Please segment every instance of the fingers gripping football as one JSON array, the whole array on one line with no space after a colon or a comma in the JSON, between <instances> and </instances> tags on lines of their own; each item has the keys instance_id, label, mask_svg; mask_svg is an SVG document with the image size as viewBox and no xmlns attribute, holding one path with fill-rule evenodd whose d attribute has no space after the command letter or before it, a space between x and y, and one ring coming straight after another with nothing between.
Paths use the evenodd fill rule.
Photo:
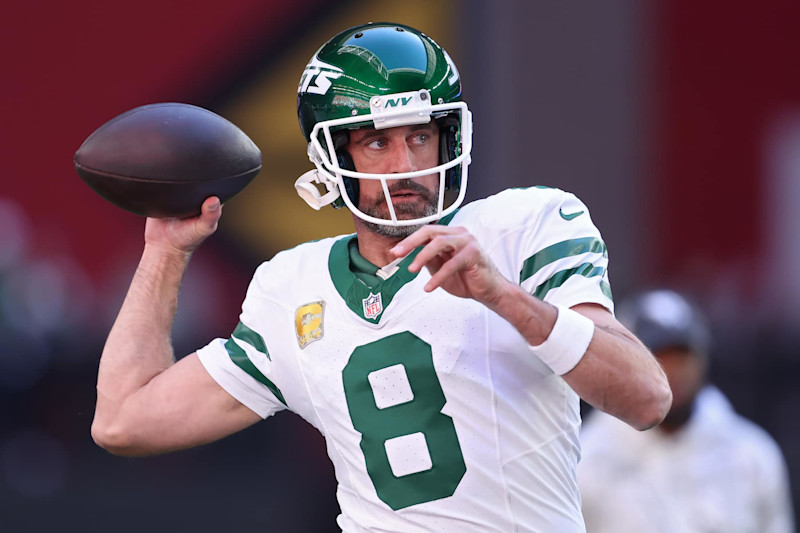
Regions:
<instances>
[{"instance_id":1,"label":"fingers gripping football","mask_svg":"<svg viewBox=\"0 0 800 533\"><path fill-rule=\"evenodd\" d=\"M422 228L405 239L392 249L399 258L419 246L424 246L409 267L410 271L415 272L427 267L432 277L426 285L425 290L430 292L440 287L454 295L465 298L472 298L487 305L498 297L505 284L509 283L499 272L473 236L465 228L433 225L429 225Z\"/></svg>"},{"instance_id":2,"label":"fingers gripping football","mask_svg":"<svg viewBox=\"0 0 800 533\"><path fill-rule=\"evenodd\" d=\"M190 253L208 237L216 231L222 210L222 205L217 197L210 197L203 202L200 215L190 218L183 219L173 218L148 218L146 223L145 236L145 241L147 245L186 254Z\"/></svg>"}]
</instances>

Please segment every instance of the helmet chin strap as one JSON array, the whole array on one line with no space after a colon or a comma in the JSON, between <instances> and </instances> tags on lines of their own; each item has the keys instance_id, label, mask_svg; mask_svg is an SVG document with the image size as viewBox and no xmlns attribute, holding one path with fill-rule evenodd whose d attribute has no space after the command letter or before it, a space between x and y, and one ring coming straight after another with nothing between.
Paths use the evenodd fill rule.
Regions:
<instances>
[{"instance_id":1,"label":"helmet chin strap","mask_svg":"<svg viewBox=\"0 0 800 533\"><path fill-rule=\"evenodd\" d=\"M338 187L333 183L322 175L317 169L306 172L296 180L294 186L299 196L311 207L316 210L320 210L323 207L332 203L341 196ZM322 195L318 187L323 186L329 191Z\"/></svg>"},{"instance_id":2,"label":"helmet chin strap","mask_svg":"<svg viewBox=\"0 0 800 533\"><path fill-rule=\"evenodd\" d=\"M385 280L392 276L399 268L399 263L405 259L408 255L398 258L381 268L376 271L376 276L384 280Z\"/></svg>"}]
</instances>

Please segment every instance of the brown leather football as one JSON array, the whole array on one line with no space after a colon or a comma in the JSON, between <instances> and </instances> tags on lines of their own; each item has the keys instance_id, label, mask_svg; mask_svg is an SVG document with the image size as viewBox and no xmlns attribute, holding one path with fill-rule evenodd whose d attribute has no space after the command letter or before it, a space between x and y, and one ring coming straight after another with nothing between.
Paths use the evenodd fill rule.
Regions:
<instances>
[{"instance_id":1,"label":"brown leather football","mask_svg":"<svg viewBox=\"0 0 800 533\"><path fill-rule=\"evenodd\" d=\"M108 121L89 136L75 153L74 164L78 175L101 196L119 207L142 216L184 218L198 215L203 201L210 196L218 196L223 203L239 192L259 173L262 164L261 151L244 132L228 120L204 108L182 103L159 103L134 108Z\"/></svg>"}]
</instances>

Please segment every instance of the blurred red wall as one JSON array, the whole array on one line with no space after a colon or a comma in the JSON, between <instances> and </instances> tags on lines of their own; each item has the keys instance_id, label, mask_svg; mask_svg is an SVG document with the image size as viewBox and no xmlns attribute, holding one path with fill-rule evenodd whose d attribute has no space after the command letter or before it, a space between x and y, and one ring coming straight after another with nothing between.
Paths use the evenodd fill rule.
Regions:
<instances>
[{"instance_id":1,"label":"blurred red wall","mask_svg":"<svg viewBox=\"0 0 800 533\"><path fill-rule=\"evenodd\" d=\"M135 106L162 101L180 101L203 105L251 62L252 57L261 55L316 3L312 1L298 3L275 0L235 0L223 3L210 0L112 2L89 0L62 2L39 0L6 0L0 8L3 77L0 100L2 123L2 157L5 185L0 195L18 203L32 221L35 238L34 251L58 249L75 257L91 275L106 275L108 251L121 243L140 242L143 221L106 203L79 180L71 164L74 152L92 131L113 117Z\"/></svg>"},{"instance_id":2,"label":"blurred red wall","mask_svg":"<svg viewBox=\"0 0 800 533\"><path fill-rule=\"evenodd\" d=\"M659 211L654 278L661 280L707 279L727 270L737 270L747 292L757 290L759 262L763 256L765 173L764 137L779 114L800 104L800 40L797 36L800 19L800 1L774 0L758 3L734 3L719 1L670 0L657 3L658 65L655 82L656 122L656 205L651 206Z\"/></svg>"}]
</instances>

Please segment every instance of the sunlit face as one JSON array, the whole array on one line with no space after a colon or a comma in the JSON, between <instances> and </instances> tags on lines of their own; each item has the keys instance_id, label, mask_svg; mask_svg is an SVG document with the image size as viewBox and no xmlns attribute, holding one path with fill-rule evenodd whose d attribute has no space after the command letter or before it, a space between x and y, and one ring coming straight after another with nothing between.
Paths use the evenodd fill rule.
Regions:
<instances>
[{"instance_id":1,"label":"sunlit face","mask_svg":"<svg viewBox=\"0 0 800 533\"><path fill-rule=\"evenodd\" d=\"M345 148L349 153L358 172L385 174L411 172L434 167L439 164L439 129L435 121L425 124L382 129L362 128L351 132L349 142ZM437 211L439 188L439 174L435 173L417 178L400 180L386 180L397 219L411 219L434 215ZM358 208L368 215L387 220L391 218L380 180L359 179L359 189ZM365 222L366 226L373 232L390 237L404 237L414 232L420 226L390 226Z\"/></svg>"}]
</instances>

